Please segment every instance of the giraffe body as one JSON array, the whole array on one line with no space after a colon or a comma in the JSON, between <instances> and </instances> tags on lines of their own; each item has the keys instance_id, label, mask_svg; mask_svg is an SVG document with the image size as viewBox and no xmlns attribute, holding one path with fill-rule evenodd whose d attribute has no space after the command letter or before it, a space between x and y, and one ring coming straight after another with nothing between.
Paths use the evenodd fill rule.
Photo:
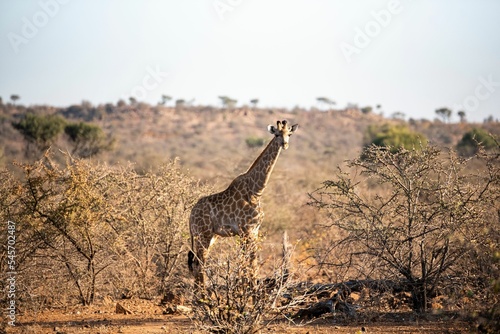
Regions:
<instances>
[{"instance_id":1,"label":"giraffe body","mask_svg":"<svg viewBox=\"0 0 500 334\"><path fill-rule=\"evenodd\" d=\"M191 250L188 256L188 263L190 270L194 275L196 284L203 287L204 283L204 277L202 267L209 249L217 236L224 237L240 236L244 238L245 246L250 252L250 266L254 276L257 270L255 242L264 216L260 201L263 192L269 180L272 171L282 149L287 149L290 135L297 129L299 125L288 126L286 120L277 122L277 127L268 126L269 132L275 136L248 170L234 179L227 189L221 192L201 198L193 208L190 216Z\"/></svg>"}]
</instances>

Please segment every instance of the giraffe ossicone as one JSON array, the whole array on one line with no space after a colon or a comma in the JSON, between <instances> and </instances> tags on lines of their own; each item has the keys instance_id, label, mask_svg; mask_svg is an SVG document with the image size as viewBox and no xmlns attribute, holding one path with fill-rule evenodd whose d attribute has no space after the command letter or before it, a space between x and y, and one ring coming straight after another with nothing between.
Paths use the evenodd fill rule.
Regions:
<instances>
[{"instance_id":1,"label":"giraffe ossicone","mask_svg":"<svg viewBox=\"0 0 500 334\"><path fill-rule=\"evenodd\" d=\"M287 121L277 121L276 126L269 125L268 130L274 137L246 172L236 177L224 191L201 198L192 209L189 222L191 237L191 249L188 255L188 265L195 278L195 284L204 288L204 275L202 265L205 260L211 245L217 236L224 237L240 236L244 239L250 252L249 257L251 269L255 277L257 266L256 249L255 244L264 215L260 200L282 149L286 150L289 145L289 138L298 129L298 124L290 126Z\"/></svg>"}]
</instances>

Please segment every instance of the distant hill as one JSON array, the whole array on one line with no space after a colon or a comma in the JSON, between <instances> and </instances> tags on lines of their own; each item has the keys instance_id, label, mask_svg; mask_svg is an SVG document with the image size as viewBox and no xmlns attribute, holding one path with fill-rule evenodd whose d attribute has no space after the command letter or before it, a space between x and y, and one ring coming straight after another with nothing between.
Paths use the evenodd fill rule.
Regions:
<instances>
[{"instance_id":1,"label":"distant hill","mask_svg":"<svg viewBox=\"0 0 500 334\"><path fill-rule=\"evenodd\" d=\"M82 121L93 123L99 126L116 140L115 149L93 158L102 161L113 163L134 162L138 170L154 169L160 162L178 157L183 165L196 175L205 180L230 178L237 173L244 172L261 150L259 146L248 142L265 143L271 138L266 129L267 125L283 119L300 124L299 132L292 139L290 148L282 158L286 163L278 164L278 168L287 168L292 172L320 176L343 161L358 155L364 143L368 126L390 123L407 123L410 128L425 135L431 143L444 147L456 146L465 132L479 125L494 134L500 134L500 123L492 122L478 125L466 123L448 124L438 121L416 120L404 121L384 118L371 112L367 114L358 109L322 111L242 108L228 109L208 107L185 107L179 108L155 106L139 103L133 106L107 104L94 107L88 102L66 108L58 108L47 106L26 107L9 105L0 105L0 148L3 152L2 163L8 168L12 160L22 161L36 158L36 153L26 158L25 145L22 135L12 127L12 122L29 112L37 114L58 114L73 122ZM54 149L69 149L69 143L63 137L54 144Z\"/></svg>"}]
</instances>

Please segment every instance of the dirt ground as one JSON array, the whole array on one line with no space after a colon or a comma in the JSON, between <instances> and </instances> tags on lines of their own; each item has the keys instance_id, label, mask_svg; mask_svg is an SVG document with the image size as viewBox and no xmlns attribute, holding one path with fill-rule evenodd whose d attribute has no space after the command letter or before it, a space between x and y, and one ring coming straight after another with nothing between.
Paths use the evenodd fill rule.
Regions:
<instances>
[{"instance_id":1,"label":"dirt ground","mask_svg":"<svg viewBox=\"0 0 500 334\"><path fill-rule=\"evenodd\" d=\"M165 314L166 306L159 306L159 302L140 300L129 300L119 301L131 314L116 314L116 301L107 300L98 306L85 307L77 306L70 308L55 310L45 310L38 312L25 312L17 315L15 327L7 326L7 333L26 334L99 334L116 333L127 334L198 333L188 316L178 312L174 314ZM386 313L375 315L371 317L362 316L355 320L333 315L319 319L305 325L301 325L282 322L272 324L262 330L262 333L274 333L317 334L335 333L350 334L377 333L395 334L407 333L475 333L474 325L459 319L456 315L434 314L418 317L409 311L405 313Z\"/></svg>"}]
</instances>

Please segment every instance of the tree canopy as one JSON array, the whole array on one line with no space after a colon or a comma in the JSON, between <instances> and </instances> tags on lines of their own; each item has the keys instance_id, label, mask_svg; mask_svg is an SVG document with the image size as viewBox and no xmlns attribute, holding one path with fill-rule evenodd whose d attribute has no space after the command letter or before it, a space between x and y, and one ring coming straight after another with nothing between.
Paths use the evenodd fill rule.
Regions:
<instances>
[{"instance_id":1,"label":"tree canopy","mask_svg":"<svg viewBox=\"0 0 500 334\"><path fill-rule=\"evenodd\" d=\"M19 131L24 137L27 142L35 144L38 149L45 150L49 148L63 130L65 125L65 120L61 117L57 115L37 115L32 113L28 113L18 122L12 123L13 127Z\"/></svg>"},{"instance_id":2,"label":"tree canopy","mask_svg":"<svg viewBox=\"0 0 500 334\"><path fill-rule=\"evenodd\" d=\"M99 153L105 150L109 150L113 141L106 138L106 136L99 126L82 122L77 123L72 123L65 126L64 131L74 145L72 153L84 158L90 157Z\"/></svg>"},{"instance_id":3,"label":"tree canopy","mask_svg":"<svg viewBox=\"0 0 500 334\"><path fill-rule=\"evenodd\" d=\"M394 153L403 148L410 150L414 148L418 148L427 144L427 138L422 134L411 130L405 125L390 125L386 124L381 127L372 126L368 128L368 144L377 146L390 148L390 152Z\"/></svg>"}]
</instances>

